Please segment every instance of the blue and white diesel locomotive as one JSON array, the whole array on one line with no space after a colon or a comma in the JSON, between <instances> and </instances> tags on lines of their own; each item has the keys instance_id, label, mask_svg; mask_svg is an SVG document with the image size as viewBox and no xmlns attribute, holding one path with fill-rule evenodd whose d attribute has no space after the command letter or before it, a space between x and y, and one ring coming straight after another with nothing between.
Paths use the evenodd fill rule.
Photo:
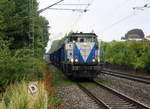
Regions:
<instances>
[{"instance_id":1,"label":"blue and white diesel locomotive","mask_svg":"<svg viewBox=\"0 0 150 109\"><path fill-rule=\"evenodd\" d=\"M56 50L50 54L50 61L60 67L64 73L68 76L70 76L74 78L89 78L91 79L96 77L100 68L99 61L99 47L100 47L97 39L97 35L93 33L71 33L70 35L66 37L63 44Z\"/></svg>"}]
</instances>

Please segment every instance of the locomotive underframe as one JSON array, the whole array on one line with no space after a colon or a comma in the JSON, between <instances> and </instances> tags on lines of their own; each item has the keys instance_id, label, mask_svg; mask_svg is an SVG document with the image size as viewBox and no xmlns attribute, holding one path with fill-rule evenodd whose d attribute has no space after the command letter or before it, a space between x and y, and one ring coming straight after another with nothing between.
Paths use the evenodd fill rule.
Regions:
<instances>
[{"instance_id":1,"label":"locomotive underframe","mask_svg":"<svg viewBox=\"0 0 150 109\"><path fill-rule=\"evenodd\" d=\"M97 71L98 67L99 66L88 66L86 65L82 66L84 65L81 66L77 65L79 66L75 65L77 66L72 66L72 71L78 71L76 70L83 71Z\"/></svg>"},{"instance_id":2,"label":"locomotive underframe","mask_svg":"<svg viewBox=\"0 0 150 109\"><path fill-rule=\"evenodd\" d=\"M92 64L93 65L87 64L89 65L84 64L86 65L80 64L76 65L68 63L69 64L62 64L61 69L62 67L63 72L68 76L70 76L74 78L85 78L92 79L96 77L100 71L101 67L97 64L98 65Z\"/></svg>"}]
</instances>

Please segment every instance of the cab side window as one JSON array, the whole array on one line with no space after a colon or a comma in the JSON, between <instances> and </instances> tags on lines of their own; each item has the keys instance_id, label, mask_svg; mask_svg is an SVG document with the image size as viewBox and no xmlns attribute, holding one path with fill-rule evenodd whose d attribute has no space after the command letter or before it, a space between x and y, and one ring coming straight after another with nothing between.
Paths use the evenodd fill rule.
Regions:
<instances>
[{"instance_id":1,"label":"cab side window","mask_svg":"<svg viewBox=\"0 0 150 109\"><path fill-rule=\"evenodd\" d=\"M82 38L81 37L80 42L84 42L84 39Z\"/></svg>"}]
</instances>

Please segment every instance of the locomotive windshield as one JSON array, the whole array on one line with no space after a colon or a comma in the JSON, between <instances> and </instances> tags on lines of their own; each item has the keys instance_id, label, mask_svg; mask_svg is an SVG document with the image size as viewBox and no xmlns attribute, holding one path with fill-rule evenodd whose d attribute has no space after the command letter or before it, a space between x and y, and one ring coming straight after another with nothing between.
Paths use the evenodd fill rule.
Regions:
<instances>
[{"instance_id":1,"label":"locomotive windshield","mask_svg":"<svg viewBox=\"0 0 150 109\"><path fill-rule=\"evenodd\" d=\"M96 37L90 36L71 36L70 38L69 36L68 42L74 42L72 41L78 42L82 42L80 43L85 42L96 42L96 40L97 42Z\"/></svg>"}]
</instances>

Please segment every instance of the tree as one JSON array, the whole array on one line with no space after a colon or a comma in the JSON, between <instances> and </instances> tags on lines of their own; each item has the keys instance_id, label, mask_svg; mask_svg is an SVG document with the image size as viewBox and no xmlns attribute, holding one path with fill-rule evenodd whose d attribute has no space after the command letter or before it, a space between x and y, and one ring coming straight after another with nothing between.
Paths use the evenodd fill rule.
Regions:
<instances>
[{"instance_id":1,"label":"tree","mask_svg":"<svg viewBox=\"0 0 150 109\"><path fill-rule=\"evenodd\" d=\"M150 47L147 42L139 42L135 41L132 41L128 42L116 42L106 43L102 46L105 48L105 62L111 63L111 64L124 66L128 67L128 66L133 68L136 69L144 69L148 71L150 71Z\"/></svg>"},{"instance_id":2,"label":"tree","mask_svg":"<svg viewBox=\"0 0 150 109\"><path fill-rule=\"evenodd\" d=\"M2 38L3 36L5 40L11 40L12 42L10 46L11 49L17 49L30 46L29 45L29 27L31 23L31 12L34 13L35 26L34 24L35 33L34 31L36 41L40 41L39 40L42 42L44 41L43 45L45 46L48 40L48 35L49 37L48 30L48 22L45 18L38 15L38 4L36 0L33 0L33 8L29 9L29 1L32 1L30 0L1 0L0 3L0 23L1 25L0 30L0 34ZM37 44L39 43L34 43ZM41 37L42 35L42 39Z\"/></svg>"},{"instance_id":3,"label":"tree","mask_svg":"<svg viewBox=\"0 0 150 109\"><path fill-rule=\"evenodd\" d=\"M150 38L150 34L149 36L146 36L146 38Z\"/></svg>"}]
</instances>

